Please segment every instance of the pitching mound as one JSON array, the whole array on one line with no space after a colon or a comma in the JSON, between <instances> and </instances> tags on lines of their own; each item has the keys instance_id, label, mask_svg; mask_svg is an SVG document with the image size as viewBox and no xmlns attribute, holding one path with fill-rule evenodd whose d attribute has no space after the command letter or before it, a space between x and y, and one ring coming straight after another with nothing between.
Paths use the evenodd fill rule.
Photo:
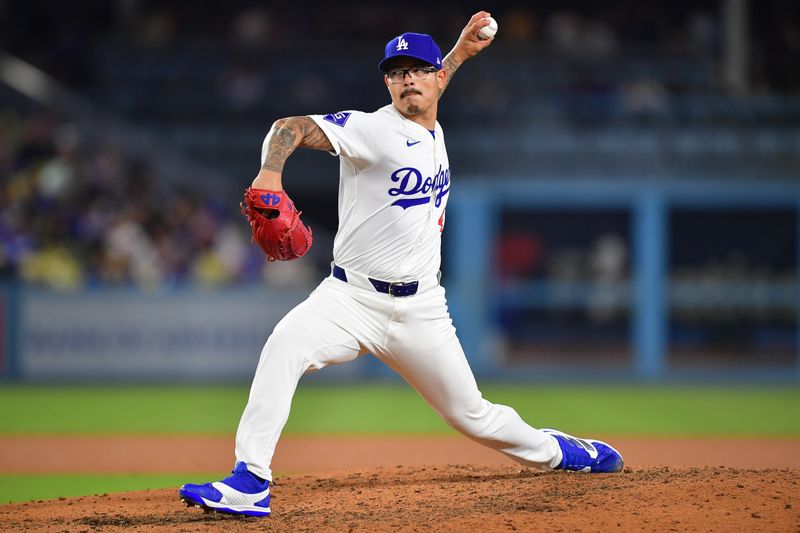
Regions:
<instances>
[{"instance_id":1,"label":"pitching mound","mask_svg":"<svg viewBox=\"0 0 800 533\"><path fill-rule=\"evenodd\" d=\"M273 516L268 518L238 518L185 507L178 501L177 489L150 491L55 500L0 506L0 529L10 531L99 531L108 532L137 530L198 531L410 531L415 530L468 531L625 531L646 529L652 531L797 531L800 526L800 469L754 470L723 468L665 468L626 470L622 474L591 475L560 472L544 474L511 466L496 467L451 465L447 466L378 468L276 478L272 502Z\"/></svg>"}]
</instances>

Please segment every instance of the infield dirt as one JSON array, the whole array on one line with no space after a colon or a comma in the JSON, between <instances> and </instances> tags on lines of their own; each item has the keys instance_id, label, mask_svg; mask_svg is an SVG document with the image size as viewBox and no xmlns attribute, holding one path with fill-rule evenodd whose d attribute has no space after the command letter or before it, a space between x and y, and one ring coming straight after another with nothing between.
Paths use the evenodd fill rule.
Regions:
<instances>
[{"instance_id":1,"label":"infield dirt","mask_svg":"<svg viewBox=\"0 0 800 533\"><path fill-rule=\"evenodd\" d=\"M621 474L540 473L514 465L498 454L482 455L484 449L461 438L419 439L386 437L387 442L402 442L407 451L429 449L428 461L439 464L419 464L426 457L393 451L380 440L351 437L329 440L325 446L315 437L302 446L302 437L286 438L279 447L285 472L294 453L315 455L326 448L325 464L353 464L359 452L364 467L275 476L272 499L273 516L266 518L243 518L204 513L201 509L184 507L177 498L177 488L0 505L0 531L112 532L137 531L509 531L800 531L800 468L795 464L781 464L786 468L760 468L763 463L780 464L783 451L798 451L797 439L704 441L693 450L692 440L670 440L661 448L679 450L668 462L648 440L616 439L629 464ZM701 466L715 459L714 449L721 465L726 463L726 452L739 450L737 465ZM0 457L9 458L9 439L0 439ZM448 450L453 463L469 458L470 464L450 464L441 451ZM38 437L28 442L30 452L41 453L36 448ZM675 466L674 460L682 454L689 460ZM319 457L304 466L321 467ZM62 448L61 459L69 457L68 448ZM161 456L172 448L162 443ZM0 462L0 471L7 471L9 464ZM227 438L226 455L230 455L230 442ZM653 466L661 461L674 466ZM357 454L350 456L343 452L349 449ZM115 471L131 471L129 465ZM107 440L100 446L110 451ZM372 466L372 461L391 466Z\"/></svg>"}]
</instances>

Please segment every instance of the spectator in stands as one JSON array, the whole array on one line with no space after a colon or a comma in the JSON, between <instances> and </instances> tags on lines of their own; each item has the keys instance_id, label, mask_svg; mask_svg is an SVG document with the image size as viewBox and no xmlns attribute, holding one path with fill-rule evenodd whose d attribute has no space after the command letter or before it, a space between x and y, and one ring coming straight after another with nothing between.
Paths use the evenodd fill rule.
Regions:
<instances>
[{"instance_id":1,"label":"spectator in stands","mask_svg":"<svg viewBox=\"0 0 800 533\"><path fill-rule=\"evenodd\" d=\"M84 146L76 129L47 115L35 115L24 118L12 114L7 117L0 138L0 164L4 178L0 185L0 275L63 290L74 289L94 283L136 286L151 289L164 285L195 282L210 286L262 279L261 269L252 267L251 255L261 255L249 246L246 225L241 223L236 206L226 207L196 191L192 194L180 189L164 191L152 186L148 168L139 162L123 158L114 146L94 147Z\"/></svg>"}]
</instances>

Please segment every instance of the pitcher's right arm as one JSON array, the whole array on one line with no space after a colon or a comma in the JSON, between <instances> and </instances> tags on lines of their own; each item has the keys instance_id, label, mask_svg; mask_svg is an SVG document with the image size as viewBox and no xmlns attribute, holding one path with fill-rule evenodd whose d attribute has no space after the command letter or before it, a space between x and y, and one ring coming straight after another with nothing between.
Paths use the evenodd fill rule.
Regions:
<instances>
[{"instance_id":1,"label":"pitcher's right arm","mask_svg":"<svg viewBox=\"0 0 800 533\"><path fill-rule=\"evenodd\" d=\"M274 122L263 143L261 157L261 170L251 184L253 188L277 191L283 190L282 181L282 174L285 163L289 156L299 147L328 151L332 151L333 147L322 129L309 116L296 116L278 119Z\"/></svg>"}]
</instances>

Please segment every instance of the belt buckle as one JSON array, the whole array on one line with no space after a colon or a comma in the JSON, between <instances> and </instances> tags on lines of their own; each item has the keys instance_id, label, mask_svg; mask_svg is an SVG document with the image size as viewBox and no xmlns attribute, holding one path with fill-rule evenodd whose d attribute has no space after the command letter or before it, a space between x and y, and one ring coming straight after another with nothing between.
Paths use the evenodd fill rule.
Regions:
<instances>
[{"instance_id":1,"label":"belt buckle","mask_svg":"<svg viewBox=\"0 0 800 533\"><path fill-rule=\"evenodd\" d=\"M415 285L415 284L419 282L390 282L388 288L388 293L392 296L407 296L409 295L401 291L402 290ZM402 292L398 295L394 290L400 291Z\"/></svg>"}]
</instances>

